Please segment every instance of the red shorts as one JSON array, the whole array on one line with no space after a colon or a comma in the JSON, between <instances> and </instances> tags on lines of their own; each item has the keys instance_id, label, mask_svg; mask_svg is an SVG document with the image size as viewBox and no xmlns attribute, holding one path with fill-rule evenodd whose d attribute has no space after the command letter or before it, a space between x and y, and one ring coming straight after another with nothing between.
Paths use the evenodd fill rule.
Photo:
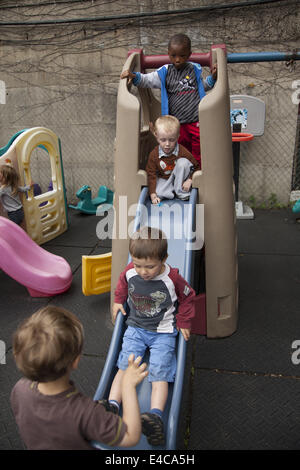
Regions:
<instances>
[{"instance_id":1,"label":"red shorts","mask_svg":"<svg viewBox=\"0 0 300 470\"><path fill-rule=\"evenodd\" d=\"M199 163L201 168L201 159L200 140L199 125L198 121L193 123L186 123L180 125L180 134L178 142L190 151L194 157Z\"/></svg>"}]
</instances>

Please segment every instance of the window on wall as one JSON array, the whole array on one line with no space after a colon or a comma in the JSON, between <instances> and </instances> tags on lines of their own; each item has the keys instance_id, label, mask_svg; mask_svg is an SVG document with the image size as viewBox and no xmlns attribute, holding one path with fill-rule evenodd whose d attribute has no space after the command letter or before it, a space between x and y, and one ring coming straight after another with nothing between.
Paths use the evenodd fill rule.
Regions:
<instances>
[{"instance_id":1,"label":"window on wall","mask_svg":"<svg viewBox=\"0 0 300 470\"><path fill-rule=\"evenodd\" d=\"M35 184L34 191L35 196L39 195L52 190L52 176L50 158L46 148L39 146L33 150L31 155L30 162L31 175L33 183Z\"/></svg>"}]
</instances>

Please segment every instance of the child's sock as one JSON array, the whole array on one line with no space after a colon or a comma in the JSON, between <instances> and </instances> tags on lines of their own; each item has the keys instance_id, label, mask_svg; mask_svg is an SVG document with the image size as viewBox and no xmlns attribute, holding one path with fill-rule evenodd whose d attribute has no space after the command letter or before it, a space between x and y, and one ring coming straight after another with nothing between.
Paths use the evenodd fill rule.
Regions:
<instances>
[{"instance_id":1,"label":"child's sock","mask_svg":"<svg viewBox=\"0 0 300 470\"><path fill-rule=\"evenodd\" d=\"M150 411L150 413L151 413L158 415L162 420L163 413L160 409L154 408L153 407Z\"/></svg>"}]
</instances>

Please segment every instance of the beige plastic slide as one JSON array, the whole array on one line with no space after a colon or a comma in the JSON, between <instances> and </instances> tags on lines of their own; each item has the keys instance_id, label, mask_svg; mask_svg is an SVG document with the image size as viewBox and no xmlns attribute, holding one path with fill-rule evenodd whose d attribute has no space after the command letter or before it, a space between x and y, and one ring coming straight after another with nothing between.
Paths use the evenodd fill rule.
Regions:
<instances>
[{"instance_id":1,"label":"beige plastic slide","mask_svg":"<svg viewBox=\"0 0 300 470\"><path fill-rule=\"evenodd\" d=\"M193 187L198 189L198 204L204 204L204 230L206 285L205 301L206 335L211 338L229 336L236 330L238 318L238 283L236 227L233 176L232 142L230 122L230 104L227 71L227 60L224 52L220 47L212 50L212 63L218 64L218 78L214 87L199 104L199 120L201 132L202 171L193 175ZM127 263L129 242L128 228L133 222L135 214L134 208L137 203L142 187L147 185L145 165L149 153L156 143L149 129L149 122L154 122L161 112L160 102L149 89L138 89L128 84L127 80L120 80L118 93L115 152L114 237L112 241L112 265L111 292L113 293L120 273ZM133 52L124 65L123 70L141 71L139 52Z\"/></svg>"}]
</instances>

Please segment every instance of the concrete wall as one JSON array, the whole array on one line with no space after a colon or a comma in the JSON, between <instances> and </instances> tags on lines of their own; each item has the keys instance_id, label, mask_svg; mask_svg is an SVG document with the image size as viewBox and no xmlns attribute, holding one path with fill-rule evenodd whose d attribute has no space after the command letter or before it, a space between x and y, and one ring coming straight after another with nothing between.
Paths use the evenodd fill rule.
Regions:
<instances>
[{"instance_id":1,"label":"concrete wall","mask_svg":"<svg viewBox=\"0 0 300 470\"><path fill-rule=\"evenodd\" d=\"M57 133L61 140L68 199L76 200L75 194L81 185L90 183L94 194L102 183L113 189L113 155L115 132L116 98L119 75L129 49L142 46L145 54L166 54L169 37L178 30L191 36L194 52L208 52L211 44L226 43L228 52L264 51L269 50L293 51L299 43L299 22L297 18L300 8L294 1L279 7L277 3L261 6L212 10L136 18L123 16L131 13L185 10L201 6L220 4L220 1L173 1L152 1L108 2L96 1L72 2L72 7L64 2L37 6L35 2L26 1L27 8L12 8L9 1L0 2L1 22L16 22L20 25L0 26L1 36L0 60L1 64L0 80L5 81L7 93L5 106L1 104L0 146L4 146L15 132L21 129L36 126L45 126ZM299 78L299 63L288 69L284 63L229 64L229 80L231 94L251 94L265 100L267 108L265 135L241 146L241 168L240 195L244 198L254 197L259 203L275 192L279 201L286 203L289 199L298 107L291 102L292 82ZM48 183L47 163L42 151L37 150L33 171L34 176L45 191ZM76 23L23 25L29 21L76 19L87 19ZM204 69L204 76L210 71Z\"/></svg>"}]
</instances>

